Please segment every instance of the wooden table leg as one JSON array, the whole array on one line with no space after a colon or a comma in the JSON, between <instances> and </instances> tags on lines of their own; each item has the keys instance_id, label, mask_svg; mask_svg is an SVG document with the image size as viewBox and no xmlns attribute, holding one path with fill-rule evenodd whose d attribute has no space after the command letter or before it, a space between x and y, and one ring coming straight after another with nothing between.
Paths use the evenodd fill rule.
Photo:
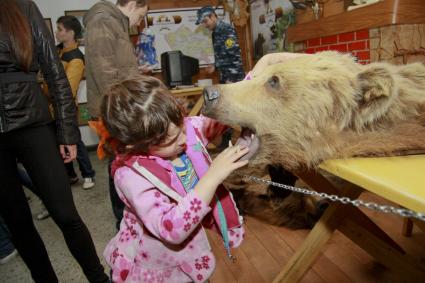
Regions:
<instances>
[{"instance_id":1,"label":"wooden table leg","mask_svg":"<svg viewBox=\"0 0 425 283\"><path fill-rule=\"evenodd\" d=\"M336 203L331 203L304 241L302 245L291 258L282 271L278 275L273 282L289 282L291 283L299 281L310 267L325 245L346 215L348 211L342 204ZM337 191L327 179L313 171L308 171L306 172L298 172L296 175L298 176L306 183L314 189L319 188L325 188L329 192L335 192ZM362 192L358 190L345 190L341 190L342 195L350 197L356 197Z\"/></svg>"},{"instance_id":2,"label":"wooden table leg","mask_svg":"<svg viewBox=\"0 0 425 283\"><path fill-rule=\"evenodd\" d=\"M339 225L342 219L345 217L346 211L340 204L331 204L325 211L323 215L308 235L301 246L286 264L284 268L273 281L274 283L281 282L279 283L288 282L293 283L299 281L310 267L324 246L331 237L333 233Z\"/></svg>"},{"instance_id":3,"label":"wooden table leg","mask_svg":"<svg viewBox=\"0 0 425 283\"><path fill-rule=\"evenodd\" d=\"M204 99L202 95L201 95L197 102L196 103L191 110L188 116L193 116L198 115L203 105L204 101Z\"/></svg>"},{"instance_id":4,"label":"wooden table leg","mask_svg":"<svg viewBox=\"0 0 425 283\"><path fill-rule=\"evenodd\" d=\"M403 221L402 234L403 235L406 237L410 237L412 235L413 227L413 223L411 219L407 218L406 217Z\"/></svg>"},{"instance_id":5,"label":"wooden table leg","mask_svg":"<svg viewBox=\"0 0 425 283\"><path fill-rule=\"evenodd\" d=\"M422 282L425 277L425 272L424 267L413 261L412 258L396 249L393 248L381 239L375 235L368 229L362 225L354 221L353 222L353 217L346 217L337 229L382 264L395 271L403 274L409 279L408 282Z\"/></svg>"},{"instance_id":6,"label":"wooden table leg","mask_svg":"<svg viewBox=\"0 0 425 283\"><path fill-rule=\"evenodd\" d=\"M424 232L425 232L425 222L417 219L412 219L413 223L417 226Z\"/></svg>"},{"instance_id":7,"label":"wooden table leg","mask_svg":"<svg viewBox=\"0 0 425 283\"><path fill-rule=\"evenodd\" d=\"M331 203L304 241L302 245L291 258L284 268L272 282L298 282L313 263L321 251L323 247L330 238L335 230L338 229L355 243L388 267L398 266L412 275L412 278L420 278L425 275L404 253L402 248L360 210L358 208L336 203ZM295 174L298 176L314 190L331 194L335 194L352 198L356 198L361 194L362 189L350 183L345 184L344 189L337 189L324 177L316 172L308 171Z\"/></svg>"},{"instance_id":8,"label":"wooden table leg","mask_svg":"<svg viewBox=\"0 0 425 283\"><path fill-rule=\"evenodd\" d=\"M341 196L345 196L349 197L353 199L358 197L363 191L363 189L351 183L345 181L340 184L341 188L338 189L319 173L314 171L308 171L306 172L298 172L296 175L299 177L313 189L319 192L324 192L329 194L333 194ZM348 214L352 220L367 229L376 236L386 243L391 247L397 250L402 253L405 253L403 249L390 237L378 226L366 215L359 209L350 205L345 205L346 208L350 210L350 213Z\"/></svg>"}]
</instances>

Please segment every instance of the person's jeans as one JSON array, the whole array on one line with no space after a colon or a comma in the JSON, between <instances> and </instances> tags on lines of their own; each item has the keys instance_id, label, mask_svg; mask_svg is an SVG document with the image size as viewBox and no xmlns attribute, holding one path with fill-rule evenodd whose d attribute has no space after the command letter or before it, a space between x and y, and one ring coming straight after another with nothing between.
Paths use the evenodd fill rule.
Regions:
<instances>
[{"instance_id":1,"label":"person's jeans","mask_svg":"<svg viewBox=\"0 0 425 283\"><path fill-rule=\"evenodd\" d=\"M34 225L30 209L19 178L16 162L17 158L24 166L34 184L34 189L42 200L51 216L62 232L69 250L80 265L89 282L107 282L108 277L105 273L96 252L90 233L78 213L74 203L68 177L61 158L53 129L47 126L20 129L5 133L0 133L0 212L12 236L13 242L21 257L30 270L32 277L36 283L41 282L45 283L58 282L43 242Z\"/></svg>"},{"instance_id":2,"label":"person's jeans","mask_svg":"<svg viewBox=\"0 0 425 283\"><path fill-rule=\"evenodd\" d=\"M1 259L11 254L15 249L15 248L10 238L10 234L9 230L4 222L3 218L0 215L0 259Z\"/></svg>"},{"instance_id":3,"label":"person's jeans","mask_svg":"<svg viewBox=\"0 0 425 283\"><path fill-rule=\"evenodd\" d=\"M81 174L83 178L93 178L95 175L95 171L92 166L87 149L85 145L81 139L80 139L78 143L77 144L77 157L76 159L78 163ZM77 175L74 169L73 162L69 162L71 163L66 163L65 166L67 170L68 175L70 178L74 177L78 176Z\"/></svg>"}]
</instances>

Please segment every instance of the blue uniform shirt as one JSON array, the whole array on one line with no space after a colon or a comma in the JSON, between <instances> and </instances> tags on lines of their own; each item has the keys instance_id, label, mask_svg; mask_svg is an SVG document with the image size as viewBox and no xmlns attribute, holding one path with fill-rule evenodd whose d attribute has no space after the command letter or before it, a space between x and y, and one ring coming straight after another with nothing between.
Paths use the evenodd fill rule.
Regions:
<instances>
[{"instance_id":1,"label":"blue uniform shirt","mask_svg":"<svg viewBox=\"0 0 425 283\"><path fill-rule=\"evenodd\" d=\"M215 68L219 71L220 75L220 83L224 83L227 81L236 82L244 79L245 74L243 68L241 56L241 52L236 32L234 28L230 24L223 22L225 21L218 20L215 28L212 34L213 45L215 57Z\"/></svg>"}]
</instances>

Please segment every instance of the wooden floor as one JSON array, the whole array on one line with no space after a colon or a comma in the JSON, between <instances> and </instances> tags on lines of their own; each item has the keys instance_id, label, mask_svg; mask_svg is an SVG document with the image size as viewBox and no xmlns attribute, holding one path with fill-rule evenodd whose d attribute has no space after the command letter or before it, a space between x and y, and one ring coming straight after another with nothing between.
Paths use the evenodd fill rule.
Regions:
<instances>
[{"instance_id":1,"label":"wooden floor","mask_svg":"<svg viewBox=\"0 0 425 283\"><path fill-rule=\"evenodd\" d=\"M309 230L291 230L286 228L269 225L249 216L245 216L246 226L246 237L243 244L231 253L237 257L237 261L233 263L227 259L223 245L218 235L209 231L210 241L217 259L217 268L210 282L215 283L243 282L250 283L272 282L274 278L284 266L297 248L301 245ZM311 283L320 282L332 283L353 282L408 282L412 283L407 274L402 275L386 268L381 265L365 252L337 231L331 239L322 253L301 282ZM425 267L425 234L415 226L412 237L408 238L401 235L402 217L363 210L372 219L411 255ZM359 198L382 203L389 203L376 196L366 193Z\"/></svg>"}]
</instances>

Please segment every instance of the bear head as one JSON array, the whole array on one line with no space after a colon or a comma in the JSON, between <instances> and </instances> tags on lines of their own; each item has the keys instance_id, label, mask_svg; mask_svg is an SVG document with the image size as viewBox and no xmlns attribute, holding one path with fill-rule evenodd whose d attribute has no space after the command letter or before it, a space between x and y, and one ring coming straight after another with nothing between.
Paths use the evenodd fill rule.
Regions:
<instances>
[{"instance_id":1,"label":"bear head","mask_svg":"<svg viewBox=\"0 0 425 283\"><path fill-rule=\"evenodd\" d=\"M322 160L345 157L376 155L392 155L408 150L425 150L425 66L420 63L398 66L385 63L375 63L364 65L357 63L353 57L335 52L323 52L312 55L307 55L269 66L259 75L251 79L232 84L216 85L204 89L204 103L203 114L227 124L242 126L244 134L256 133L252 144L259 144L259 148L250 152L251 165L279 163L288 169L317 166Z\"/></svg>"}]
</instances>

